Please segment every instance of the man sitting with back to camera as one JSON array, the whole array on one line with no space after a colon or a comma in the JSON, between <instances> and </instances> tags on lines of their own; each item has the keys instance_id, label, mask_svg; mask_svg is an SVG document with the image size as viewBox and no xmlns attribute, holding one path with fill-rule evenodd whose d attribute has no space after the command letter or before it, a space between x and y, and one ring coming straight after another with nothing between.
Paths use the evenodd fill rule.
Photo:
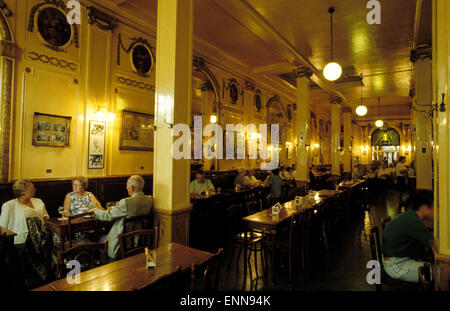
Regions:
<instances>
[{"instance_id":1,"label":"man sitting with back to camera","mask_svg":"<svg viewBox=\"0 0 450 311\"><path fill-rule=\"evenodd\" d=\"M108 210L103 210L98 208L92 209L96 218L102 221L115 221L108 234L100 238L100 243L107 239L108 243L108 256L114 260L116 258L119 251L119 245L118 236L124 232L124 218L129 218L144 215L150 215L153 207L153 198L144 194L143 190L145 182L141 176L137 175L133 175L128 180L126 186L128 193L130 196L119 201L118 205L113 208ZM130 230L127 225L127 231L132 231L131 228Z\"/></svg>"},{"instance_id":2,"label":"man sitting with back to camera","mask_svg":"<svg viewBox=\"0 0 450 311\"><path fill-rule=\"evenodd\" d=\"M386 272L392 278L415 283L419 281L418 269L425 264L424 258L429 247L434 247L434 235L423 223L424 220L433 220L434 212L433 202L434 196L431 190L418 189L414 197L412 207L407 211L402 213L389 222L383 232L383 241L382 245L383 257L383 265Z\"/></svg>"}]
</instances>

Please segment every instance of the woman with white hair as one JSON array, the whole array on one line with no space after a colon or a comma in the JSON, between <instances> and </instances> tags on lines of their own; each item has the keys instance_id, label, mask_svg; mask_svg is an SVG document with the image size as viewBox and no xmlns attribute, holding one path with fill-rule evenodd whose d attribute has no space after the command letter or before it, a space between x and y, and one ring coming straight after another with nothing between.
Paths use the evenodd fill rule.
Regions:
<instances>
[{"instance_id":1,"label":"woman with white hair","mask_svg":"<svg viewBox=\"0 0 450 311\"><path fill-rule=\"evenodd\" d=\"M97 199L91 192L87 191L88 185L88 179L84 177L75 177L72 181L72 185L73 191L67 194L64 201L64 210L66 213L70 213L74 215L85 213L89 211L93 207L97 207L102 208L100 203Z\"/></svg>"},{"instance_id":2,"label":"woman with white hair","mask_svg":"<svg viewBox=\"0 0 450 311\"><path fill-rule=\"evenodd\" d=\"M241 168L239 169L238 170L238 174L235 178L234 183L235 186L238 185L242 187L243 186L247 186L247 183L245 179L246 171L246 169L245 168Z\"/></svg>"},{"instance_id":3,"label":"woman with white hair","mask_svg":"<svg viewBox=\"0 0 450 311\"><path fill-rule=\"evenodd\" d=\"M44 223L44 219L49 217L42 200L34 197L36 190L31 181L25 180L15 181L13 188L13 193L16 198L3 204L0 217L0 226L18 234L14 238L14 243L17 254L18 266L21 267L24 280L24 284L26 288L32 288L46 283L50 274L48 270L47 265L50 259L50 246L47 242L47 231Z\"/></svg>"}]
</instances>

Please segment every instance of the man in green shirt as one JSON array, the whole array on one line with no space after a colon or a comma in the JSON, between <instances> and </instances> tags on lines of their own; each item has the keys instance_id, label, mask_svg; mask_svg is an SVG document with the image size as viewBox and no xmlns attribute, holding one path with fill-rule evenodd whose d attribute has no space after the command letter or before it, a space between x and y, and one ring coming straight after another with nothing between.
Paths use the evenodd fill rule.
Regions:
<instances>
[{"instance_id":1,"label":"man in green shirt","mask_svg":"<svg viewBox=\"0 0 450 311\"><path fill-rule=\"evenodd\" d=\"M211 180L207 179L203 170L198 170L196 173L196 179L191 182L190 187L190 191L191 195L198 195L204 192L209 191L215 191L214 185L212 184Z\"/></svg>"},{"instance_id":2,"label":"man in green shirt","mask_svg":"<svg viewBox=\"0 0 450 311\"><path fill-rule=\"evenodd\" d=\"M424 224L423 220L433 220L434 212L433 200L434 196L431 190L418 189L414 197L411 209L397 216L388 224L383 232L383 242L382 246L383 254L383 264L386 272L391 278L417 283L419 280L418 270L424 263L423 258L428 246L433 247L434 243L434 236Z\"/></svg>"}]
</instances>

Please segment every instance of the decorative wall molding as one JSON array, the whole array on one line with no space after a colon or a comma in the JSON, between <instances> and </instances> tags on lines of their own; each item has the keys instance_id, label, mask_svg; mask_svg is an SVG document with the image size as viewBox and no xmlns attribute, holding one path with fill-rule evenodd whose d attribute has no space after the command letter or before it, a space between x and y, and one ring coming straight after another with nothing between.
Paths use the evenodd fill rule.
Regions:
<instances>
[{"instance_id":1,"label":"decorative wall molding","mask_svg":"<svg viewBox=\"0 0 450 311\"><path fill-rule=\"evenodd\" d=\"M39 54L35 52L29 52L28 54L28 58L33 61L38 61L42 63L50 65L74 72L78 72L79 68L78 64L62 59L45 55L46 54Z\"/></svg>"},{"instance_id":2,"label":"decorative wall molding","mask_svg":"<svg viewBox=\"0 0 450 311\"><path fill-rule=\"evenodd\" d=\"M203 92L213 91L213 87L210 81L208 81L210 80L206 81L200 85L199 89Z\"/></svg>"},{"instance_id":3,"label":"decorative wall molding","mask_svg":"<svg viewBox=\"0 0 450 311\"><path fill-rule=\"evenodd\" d=\"M414 63L419 60L432 59L432 51L430 47L425 47L415 50L411 50L410 53L410 60L413 64Z\"/></svg>"},{"instance_id":4,"label":"decorative wall molding","mask_svg":"<svg viewBox=\"0 0 450 311\"><path fill-rule=\"evenodd\" d=\"M6 17L11 17L13 15L12 11L8 8L7 4L2 0L0 0L0 10L4 15Z\"/></svg>"},{"instance_id":5,"label":"decorative wall molding","mask_svg":"<svg viewBox=\"0 0 450 311\"><path fill-rule=\"evenodd\" d=\"M131 87L149 91L155 92L155 86L141 81L134 80L125 76L116 74L116 78L115 81L116 83Z\"/></svg>"},{"instance_id":6,"label":"decorative wall molding","mask_svg":"<svg viewBox=\"0 0 450 311\"><path fill-rule=\"evenodd\" d=\"M118 25L119 20L117 18L113 17L102 11L94 7L90 6L91 7L87 7L88 21L90 25L96 24L100 29L104 30L108 30L112 32L114 31L114 30Z\"/></svg>"},{"instance_id":7,"label":"decorative wall molding","mask_svg":"<svg viewBox=\"0 0 450 311\"><path fill-rule=\"evenodd\" d=\"M117 58L117 63L118 67L121 64L121 60L120 55L121 50L128 54L133 50L136 46L141 45L145 46L148 50L149 51L152 63L149 71L147 72L142 72L138 70L135 71L136 74L142 77L148 77L148 73L152 71L154 67L154 58L152 50L152 47L149 42L145 39L141 37L135 38L130 38L131 42L129 46L125 47L122 40L121 34L119 34L118 37Z\"/></svg>"},{"instance_id":8,"label":"decorative wall molding","mask_svg":"<svg viewBox=\"0 0 450 311\"><path fill-rule=\"evenodd\" d=\"M51 5L60 9L67 14L69 11L65 4L63 0L44 0L43 2L39 3L32 7L30 11L27 31L32 33L34 30L35 22L35 18L36 14L42 6L47 5ZM71 25L73 32L73 36L72 40L76 48L79 48L78 28L76 24ZM64 50L57 46L50 44L46 43L42 45L44 46L58 52L63 52Z\"/></svg>"},{"instance_id":9,"label":"decorative wall molding","mask_svg":"<svg viewBox=\"0 0 450 311\"><path fill-rule=\"evenodd\" d=\"M13 42L5 40L0 40L0 56L2 56L14 59L16 58L18 46Z\"/></svg>"},{"instance_id":10,"label":"decorative wall molding","mask_svg":"<svg viewBox=\"0 0 450 311\"><path fill-rule=\"evenodd\" d=\"M246 80L245 83L245 89L251 91L255 91L256 89L256 84L252 81Z\"/></svg>"},{"instance_id":11,"label":"decorative wall molding","mask_svg":"<svg viewBox=\"0 0 450 311\"><path fill-rule=\"evenodd\" d=\"M216 105L215 109L221 109L222 105L220 99L220 94L219 96L220 88L218 82L214 74L213 73L206 64L203 58L201 57L194 56L193 59L193 70L203 73L209 80L211 83L213 88L215 99L215 105Z\"/></svg>"}]
</instances>

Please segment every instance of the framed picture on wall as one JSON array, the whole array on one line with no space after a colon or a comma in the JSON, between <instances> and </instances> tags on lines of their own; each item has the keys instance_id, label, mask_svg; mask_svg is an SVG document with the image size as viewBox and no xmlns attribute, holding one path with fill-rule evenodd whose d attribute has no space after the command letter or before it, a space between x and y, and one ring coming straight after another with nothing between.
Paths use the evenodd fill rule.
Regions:
<instances>
[{"instance_id":1,"label":"framed picture on wall","mask_svg":"<svg viewBox=\"0 0 450 311\"><path fill-rule=\"evenodd\" d=\"M132 150L149 151L153 151L154 145L154 115L143 113L124 110L122 112L122 124L121 128L119 150Z\"/></svg>"},{"instance_id":2,"label":"framed picture on wall","mask_svg":"<svg viewBox=\"0 0 450 311\"><path fill-rule=\"evenodd\" d=\"M88 160L88 169L104 169L105 153L105 148L106 126L106 122L102 121L95 121L91 120L89 124L89 137Z\"/></svg>"},{"instance_id":3,"label":"framed picture on wall","mask_svg":"<svg viewBox=\"0 0 450 311\"><path fill-rule=\"evenodd\" d=\"M65 147L69 146L70 131L71 117L53 115L34 112L33 130L32 143L35 146L61 147Z\"/></svg>"}]
</instances>

